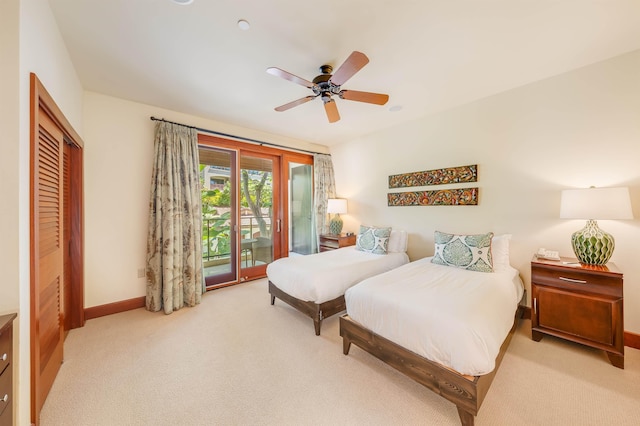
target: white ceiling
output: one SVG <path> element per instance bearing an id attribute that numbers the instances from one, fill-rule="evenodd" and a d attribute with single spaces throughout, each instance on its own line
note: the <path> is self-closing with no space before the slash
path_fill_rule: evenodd
<path id="1" fill-rule="evenodd" d="M 327 145 L 342 142 L 421 116 L 446 109 L 640 48 L 640 0 L 323 0 L 194 0 L 191 5 L 179 5 L 170 0 L 49 0 L 82 85 L 87 90 L 275 134 Z M 368 55 L 370 63 L 343 85 L 343 89 L 389 93 L 390 99 L 385 107 L 340 99 L 336 101 L 342 120 L 329 124 L 320 98 L 284 112 L 273 111 L 275 107 L 311 94 L 307 88 L 266 73 L 267 67 L 278 67 L 311 81 L 319 72 L 319 66 L 328 62 L 336 68 L 356 49 Z M 247 19 L 252 27 L 245 32 L 236 26 L 239 19 Z M 388 109 L 397 105 L 403 108 L 396 113 Z"/>

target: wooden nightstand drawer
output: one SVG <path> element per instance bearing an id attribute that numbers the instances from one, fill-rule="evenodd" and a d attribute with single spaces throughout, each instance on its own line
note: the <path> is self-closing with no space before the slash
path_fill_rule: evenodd
<path id="1" fill-rule="evenodd" d="M 2 417 L 7 407 L 11 404 L 12 400 L 12 375 L 8 371 L 0 375 L 0 420 L 0 425 L 11 424 L 11 420 L 10 418 L 6 424 Z"/>
<path id="2" fill-rule="evenodd" d="M 13 422 L 13 388 L 13 367 L 12 363 L 13 341 L 13 321 L 16 317 L 16 314 L 0 315 L 0 426 L 12 426 Z"/>
<path id="3" fill-rule="evenodd" d="M 532 268 L 532 280 L 541 285 L 546 285 L 573 291 L 586 292 L 590 292 L 618 297 L 622 297 L 622 278 L 618 277 L 612 277 L 574 269 L 567 267 L 560 269 L 545 267 Z"/>
<path id="4" fill-rule="evenodd" d="M 7 329 L 0 333 L 0 373 L 2 373 L 5 369 L 11 362 L 12 352 L 12 334 L 11 329 Z"/>

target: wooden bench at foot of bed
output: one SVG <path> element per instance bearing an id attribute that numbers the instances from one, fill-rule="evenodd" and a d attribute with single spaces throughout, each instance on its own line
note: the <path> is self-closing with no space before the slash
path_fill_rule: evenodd
<path id="1" fill-rule="evenodd" d="M 346 306 L 344 296 L 340 296 L 332 300 L 318 304 L 314 302 L 300 300 L 288 294 L 281 290 L 270 281 L 269 282 L 268 290 L 271 296 L 271 305 L 274 305 L 276 297 L 313 319 L 316 336 L 320 335 L 321 326 L 323 319 L 345 310 Z"/>
<path id="2" fill-rule="evenodd" d="M 472 426 L 481 405 L 501 362 L 517 326 L 518 320 L 522 315 L 523 308 L 519 306 L 515 316 L 513 326 L 502 344 L 492 372 L 481 376 L 474 376 L 462 375 L 448 368 L 420 356 L 367 329 L 353 320 L 347 315 L 340 317 L 340 334 L 343 338 L 343 354 L 348 355 L 352 343 L 414 380 L 456 405 L 461 422 L 463 426 Z"/>

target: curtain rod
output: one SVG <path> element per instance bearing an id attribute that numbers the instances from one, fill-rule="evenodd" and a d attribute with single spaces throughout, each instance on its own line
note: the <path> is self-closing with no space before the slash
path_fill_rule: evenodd
<path id="1" fill-rule="evenodd" d="M 287 150 L 303 152 L 311 154 L 318 154 L 331 155 L 329 154 L 321 153 L 308 150 L 289 147 L 273 143 L 262 141 L 255 139 L 238 136 L 193 126 L 183 124 L 172 121 L 166 120 L 163 118 L 157 118 L 151 115 L 150 119 L 153 121 L 160 121 L 178 125 L 185 127 L 194 129 L 200 132 L 212 134 L 214 135 L 228 137 L 261 145 L 266 145 L 281 148 Z"/>

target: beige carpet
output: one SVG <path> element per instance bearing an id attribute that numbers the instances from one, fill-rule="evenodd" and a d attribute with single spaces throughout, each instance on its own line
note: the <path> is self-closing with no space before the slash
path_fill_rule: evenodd
<path id="1" fill-rule="evenodd" d="M 353 345 L 349 356 L 343 356 L 337 315 L 325 320 L 320 337 L 314 336 L 312 320 L 277 299 L 275 306 L 270 306 L 266 279 L 209 292 L 197 308 L 185 308 L 168 316 L 140 309 L 89 321 L 84 328 L 71 331 L 65 343 L 65 361 L 42 411 L 42 426 L 75 425 L 460 425 L 456 407 Z M 640 350 L 626 348 L 626 370 L 620 370 L 610 365 L 602 352 L 549 337 L 537 343 L 530 340 L 530 322 L 525 320 L 520 325 L 476 419 L 476 425 L 640 425 Z"/>

